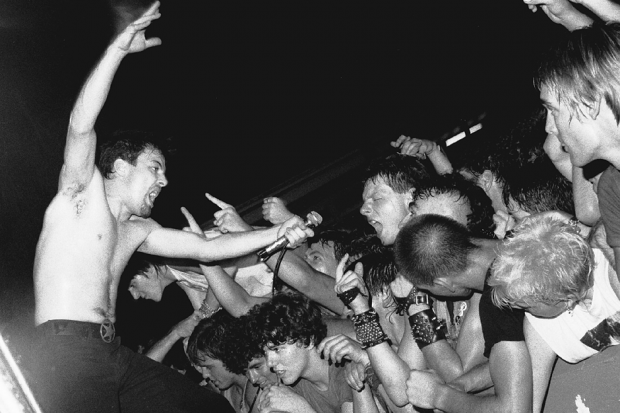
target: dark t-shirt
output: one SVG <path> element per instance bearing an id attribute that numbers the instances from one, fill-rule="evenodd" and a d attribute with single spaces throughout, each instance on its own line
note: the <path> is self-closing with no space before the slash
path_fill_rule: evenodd
<path id="1" fill-rule="evenodd" d="M 485 284 L 485 288 L 480 300 L 479 307 L 479 315 L 482 327 L 482 331 L 485 342 L 484 356 L 488 358 L 490 354 L 492 347 L 496 344 L 503 341 L 524 341 L 523 325 L 524 311 L 522 310 L 507 308 L 501 308 L 494 305 L 491 298 L 491 288 Z"/>
<path id="2" fill-rule="evenodd" d="M 601 176 L 599 181 L 597 193 L 599 204 L 599 208 L 607 236 L 607 243 L 613 248 L 620 247 L 620 172 L 614 166 L 610 166 Z"/>

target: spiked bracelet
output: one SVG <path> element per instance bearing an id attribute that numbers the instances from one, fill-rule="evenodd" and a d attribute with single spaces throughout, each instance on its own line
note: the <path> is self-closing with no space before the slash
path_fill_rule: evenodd
<path id="1" fill-rule="evenodd" d="M 424 293 L 420 293 L 414 285 L 407 297 L 394 297 L 396 304 L 396 313 L 399 315 L 404 315 L 407 311 L 410 306 L 414 304 L 424 304 L 431 305 L 431 300 L 429 296 Z"/>
<path id="2" fill-rule="evenodd" d="M 417 343 L 419 348 L 422 349 L 428 345 L 436 342 L 445 338 L 445 327 L 444 323 L 438 320 L 433 310 L 429 309 L 417 313 L 409 317 L 409 325 L 410 323 L 413 338 Z"/>
<path id="3" fill-rule="evenodd" d="M 360 291 L 358 287 L 354 287 L 354 288 L 348 290 L 343 292 L 344 293 L 337 294 L 337 297 L 343 302 L 345 306 L 349 306 L 349 305 L 360 293 Z"/>
<path id="4" fill-rule="evenodd" d="M 379 317 L 375 310 L 371 308 L 370 310 L 358 315 L 354 315 L 352 318 L 357 338 L 362 344 L 362 348 L 365 349 L 378 345 L 388 340 L 387 336 L 383 331 L 379 322 Z"/>

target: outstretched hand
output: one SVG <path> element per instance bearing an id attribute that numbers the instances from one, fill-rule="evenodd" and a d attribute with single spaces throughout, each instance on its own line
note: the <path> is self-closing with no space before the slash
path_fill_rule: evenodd
<path id="1" fill-rule="evenodd" d="M 412 156 L 424 159 L 429 155 L 436 149 L 437 145 L 433 141 L 409 137 L 402 135 L 395 141 L 391 142 L 391 147 L 399 148 L 399 153 L 403 155 Z"/>
<path id="2" fill-rule="evenodd" d="M 214 223 L 222 233 L 251 231 L 253 228 L 242 219 L 233 206 L 215 197 L 208 193 L 205 193 L 206 198 L 221 209 L 214 214 Z"/>
<path id="3" fill-rule="evenodd" d="M 281 224 L 295 215 L 286 208 L 285 202 L 281 198 L 275 197 L 269 197 L 264 199 L 262 210 L 263 218 L 267 221 L 274 225 Z"/>
<path id="4" fill-rule="evenodd" d="M 184 231 L 196 233 L 198 235 L 202 238 L 206 239 L 206 237 L 203 231 L 196 221 L 192 215 L 185 207 L 181 207 L 181 211 L 185 217 L 188 223 L 189 227 L 184 228 Z"/>
<path id="5" fill-rule="evenodd" d="M 151 47 L 161 45 L 161 39 L 155 38 L 146 39 L 145 35 L 145 31 L 152 21 L 157 19 L 162 15 L 159 11 L 160 2 L 156 1 L 144 12 L 142 16 L 127 26 L 116 38 L 113 44 L 125 53 L 132 53 L 139 52 Z"/>

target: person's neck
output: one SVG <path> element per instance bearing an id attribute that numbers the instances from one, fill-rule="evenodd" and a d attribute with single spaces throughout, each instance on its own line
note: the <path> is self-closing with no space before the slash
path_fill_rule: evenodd
<path id="1" fill-rule="evenodd" d="M 328 359 L 322 359 L 319 354 L 314 348 L 310 352 L 308 365 L 303 373 L 302 372 L 301 378 L 307 380 L 319 390 L 322 391 L 326 391 L 329 387 L 329 363 Z"/>
<path id="2" fill-rule="evenodd" d="M 113 216 L 118 223 L 129 220 L 133 214 L 126 208 L 122 200 L 122 194 L 120 193 L 120 189 L 114 179 L 104 179 L 104 183 L 106 198 L 110 211 Z"/>
<path id="3" fill-rule="evenodd" d="M 482 292 L 486 283 L 486 280 L 489 269 L 497 256 L 496 248 L 500 241 L 499 240 L 485 239 L 476 239 L 472 242 L 478 247 L 468 258 L 468 269 L 466 273 L 466 287 Z"/>

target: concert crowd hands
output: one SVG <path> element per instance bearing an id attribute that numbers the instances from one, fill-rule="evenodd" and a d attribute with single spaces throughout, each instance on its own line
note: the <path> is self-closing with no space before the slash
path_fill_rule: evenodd
<path id="1" fill-rule="evenodd" d="M 286 205 L 282 199 L 277 197 L 269 197 L 264 199 L 262 210 L 263 218 L 267 221 L 274 225 L 278 225 L 284 222 L 295 215 L 287 209 Z"/>
<path id="2" fill-rule="evenodd" d="M 396 141 L 391 142 L 391 146 L 399 149 L 400 154 L 424 159 L 433 153 L 437 148 L 437 144 L 433 141 L 409 137 L 402 134 Z"/>
<path id="3" fill-rule="evenodd" d="M 275 385 L 269 385 L 261 392 L 257 401 L 257 405 L 259 413 L 274 413 L 285 412 L 290 413 L 317 413 L 308 403 L 304 398 L 296 393 L 288 386 L 280 385 L 279 383 Z"/>
<path id="4" fill-rule="evenodd" d="M 445 386 L 445 382 L 432 370 L 412 370 L 406 382 L 407 388 L 406 392 L 408 400 L 412 405 L 427 409 L 434 409 L 436 406 L 436 399 L 439 395 L 441 388 Z"/>
<path id="5" fill-rule="evenodd" d="M 146 28 L 150 25 L 152 21 L 160 18 L 161 14 L 159 11 L 160 2 L 156 1 L 144 12 L 142 16 L 127 26 L 114 40 L 111 47 L 115 47 L 125 53 L 131 53 L 140 52 L 151 47 L 161 45 L 161 39 L 157 37 L 146 39 L 145 32 Z"/>
<path id="6" fill-rule="evenodd" d="M 360 262 L 356 264 L 354 270 L 344 271 L 350 255 L 345 254 L 338 264 L 336 271 L 336 283 L 334 288 L 336 293 L 340 294 L 357 287 L 360 292 L 348 305 L 356 314 L 360 314 L 370 309 L 368 302 L 368 293 L 363 278 L 363 266 Z"/>
<path id="7" fill-rule="evenodd" d="M 219 208 L 221 209 L 214 213 L 214 225 L 216 225 L 221 233 L 236 232 L 243 232 L 252 230 L 253 228 L 242 219 L 233 206 L 215 197 L 208 193 L 205 193 L 205 197 Z"/>

